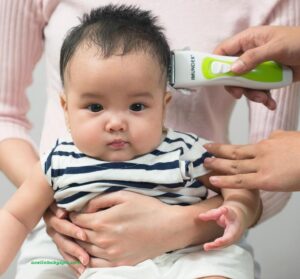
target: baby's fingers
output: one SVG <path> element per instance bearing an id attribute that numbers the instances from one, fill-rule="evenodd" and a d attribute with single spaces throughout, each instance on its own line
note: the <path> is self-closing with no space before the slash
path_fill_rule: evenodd
<path id="1" fill-rule="evenodd" d="M 224 234 L 222 237 L 218 238 L 212 242 L 206 243 L 205 243 L 203 247 L 205 251 L 215 250 L 224 248 L 229 246 L 233 244 L 234 242 L 232 235 Z"/>
<path id="2" fill-rule="evenodd" d="M 223 237 L 217 239 L 212 242 L 206 243 L 203 245 L 204 250 L 207 251 L 220 249 L 224 247 Z"/>
<path id="3" fill-rule="evenodd" d="M 227 214 L 228 210 L 226 207 L 220 207 L 216 209 L 212 209 L 204 213 L 199 214 L 198 216 L 201 220 L 206 221 L 213 220 L 217 220 L 223 215 Z"/>

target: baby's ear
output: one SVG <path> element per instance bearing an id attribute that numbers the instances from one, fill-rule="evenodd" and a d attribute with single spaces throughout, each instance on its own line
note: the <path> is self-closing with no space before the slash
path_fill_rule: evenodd
<path id="1" fill-rule="evenodd" d="M 63 108 L 64 114 L 66 125 L 68 129 L 69 130 L 70 130 L 69 119 L 68 114 L 68 110 L 67 97 L 64 91 L 60 93 L 60 99 L 61 107 Z"/>
<path id="2" fill-rule="evenodd" d="M 172 97 L 170 92 L 166 91 L 164 96 L 163 107 L 163 122 L 165 121 L 166 115 L 167 105 L 170 101 Z"/>
<path id="3" fill-rule="evenodd" d="M 66 95 L 64 91 L 63 90 L 60 94 L 60 102 L 63 109 L 65 112 L 67 109 L 67 100 Z"/>
<path id="4" fill-rule="evenodd" d="M 165 92 L 164 100 L 164 104 L 167 105 L 170 101 L 172 98 L 172 96 L 170 92 L 168 91 Z"/>

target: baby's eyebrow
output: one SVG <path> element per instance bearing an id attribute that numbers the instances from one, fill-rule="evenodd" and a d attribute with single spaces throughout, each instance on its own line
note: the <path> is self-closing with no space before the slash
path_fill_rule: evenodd
<path id="1" fill-rule="evenodd" d="M 81 94 L 81 98 L 91 99 L 94 98 L 92 99 L 99 98 L 100 98 L 104 95 L 99 93 L 86 92 Z"/>
<path id="2" fill-rule="evenodd" d="M 153 98 L 153 94 L 152 94 L 149 92 L 138 92 L 130 94 L 130 97 L 137 97 L 150 98 L 152 99 Z"/>

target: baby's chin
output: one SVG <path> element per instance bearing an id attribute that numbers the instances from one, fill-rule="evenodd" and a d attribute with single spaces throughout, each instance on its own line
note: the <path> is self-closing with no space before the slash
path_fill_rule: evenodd
<path id="1" fill-rule="evenodd" d="M 135 159 L 144 155 L 147 154 L 153 150 L 150 147 L 145 150 L 147 148 L 142 148 L 138 149 L 128 148 L 116 150 L 106 150 L 103 152 L 96 154 L 90 154 L 84 153 L 87 155 L 94 158 L 102 161 L 111 162 L 116 162 L 129 161 Z"/>
<path id="2" fill-rule="evenodd" d="M 103 161 L 114 162 L 129 161 L 135 158 L 141 156 L 138 154 L 133 154 L 129 153 L 129 154 L 125 152 L 113 152 L 109 154 L 104 154 L 101 156 L 97 157 L 98 159 Z"/>

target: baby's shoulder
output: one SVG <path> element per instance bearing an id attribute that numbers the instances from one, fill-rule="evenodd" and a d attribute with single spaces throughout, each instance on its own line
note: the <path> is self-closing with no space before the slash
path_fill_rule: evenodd
<path id="1" fill-rule="evenodd" d="M 202 138 L 197 135 L 193 133 L 177 131 L 176 130 L 168 129 L 167 136 L 166 134 L 166 139 L 170 139 L 172 141 L 178 141 L 188 147 L 188 149 L 192 148 L 195 144 L 200 145 L 202 145 L 201 146 L 211 141 L 204 138 Z"/>

